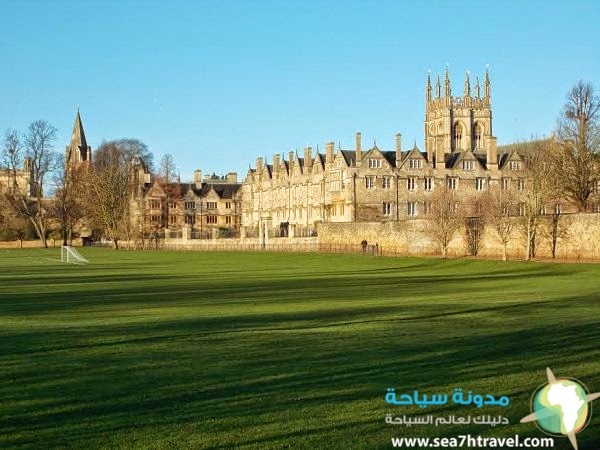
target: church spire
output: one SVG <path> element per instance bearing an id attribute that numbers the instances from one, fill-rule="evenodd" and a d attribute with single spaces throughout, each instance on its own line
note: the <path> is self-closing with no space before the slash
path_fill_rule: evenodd
<path id="1" fill-rule="evenodd" d="M 471 93 L 470 80 L 469 75 L 469 71 L 467 71 L 466 74 L 464 89 L 464 96 L 466 97 L 470 97 Z"/>
<path id="2" fill-rule="evenodd" d="M 449 73 L 448 65 L 446 65 L 445 80 L 445 97 L 450 98 L 451 96 L 451 87 Z"/>
<path id="3" fill-rule="evenodd" d="M 489 65 L 486 66 L 485 82 L 484 87 L 484 91 L 485 97 L 489 99 L 490 95 L 490 89 L 491 85 L 489 75 Z"/>
<path id="4" fill-rule="evenodd" d="M 480 85 L 478 75 L 476 78 L 475 90 L 476 98 L 480 98 Z"/>
<path id="5" fill-rule="evenodd" d="M 70 143 L 67 149 L 67 162 L 73 164 L 91 160 L 91 148 L 88 146 L 79 110 L 78 107 L 75 118 Z"/>
<path id="6" fill-rule="evenodd" d="M 441 86 L 439 74 L 438 74 L 437 78 L 436 87 L 436 98 L 440 98 L 441 96 Z"/>

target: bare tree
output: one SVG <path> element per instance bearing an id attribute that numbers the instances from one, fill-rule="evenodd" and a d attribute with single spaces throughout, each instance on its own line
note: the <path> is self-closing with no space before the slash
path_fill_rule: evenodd
<path id="1" fill-rule="evenodd" d="M 23 241 L 27 234 L 27 229 L 28 223 L 27 219 L 23 217 L 13 210 L 6 197 L 0 196 L 0 228 L 2 231 L 3 238 L 8 240 L 17 239 L 21 249 L 23 246 Z"/>
<path id="2" fill-rule="evenodd" d="M 39 120 L 30 124 L 27 132 L 24 136 L 24 157 L 21 142 L 15 130 L 9 130 L 5 137 L 3 156 L 6 165 L 9 178 L 9 185 L 6 196 L 12 209 L 20 216 L 30 221 L 43 245 L 47 247 L 46 235 L 47 221 L 47 214 L 44 196 L 44 189 L 46 178 L 56 166 L 57 156 L 53 151 L 53 143 L 56 137 L 56 128 L 45 121 Z M 23 169 L 27 169 L 29 179 L 23 182 Z M 21 168 L 21 161 L 25 161 L 26 167 Z M 28 188 L 22 184 L 29 184 Z"/>
<path id="3" fill-rule="evenodd" d="M 88 172 L 88 167 L 83 165 L 77 166 L 67 164 L 65 159 L 61 158 L 58 163 L 53 179 L 55 187 L 54 204 L 54 215 L 60 223 L 60 231 L 62 235 L 63 245 L 67 245 L 71 242 L 74 227 L 85 215 L 84 201 L 86 192 L 85 173 Z"/>
<path id="4" fill-rule="evenodd" d="M 130 183 L 129 156 L 119 144 L 119 140 L 110 142 L 103 142 L 96 151 L 93 169 L 90 175 L 90 187 L 92 212 L 97 223 L 103 230 L 112 242 L 115 249 L 119 249 L 119 242 L 126 234 L 130 219 Z"/>
<path id="5" fill-rule="evenodd" d="M 424 233 L 439 247 L 442 258 L 446 258 L 447 254 L 447 249 L 464 222 L 461 207 L 453 191 L 444 186 L 440 186 L 435 191 L 430 198 L 427 219 L 424 229 Z"/>
<path id="6" fill-rule="evenodd" d="M 180 185 L 178 182 L 178 176 L 176 169 L 175 161 L 173 155 L 169 154 L 165 154 L 161 158 L 159 170 L 157 177 L 158 182 L 165 194 L 163 209 L 163 215 L 165 219 L 165 224 L 167 228 L 170 228 L 170 219 L 171 211 L 177 203 L 182 198 L 182 194 Z"/>
<path id="7" fill-rule="evenodd" d="M 490 189 L 487 195 L 485 213 L 487 222 L 496 233 L 503 247 L 503 261 L 507 261 L 507 252 L 508 244 L 513 235 L 515 226 L 515 220 L 510 213 L 514 210 L 515 204 L 515 198 L 513 193 L 509 188 L 503 189 L 494 187 Z"/>
<path id="8" fill-rule="evenodd" d="M 540 235 L 549 242 L 552 258 L 555 260 L 558 241 L 568 238 L 570 229 L 570 222 L 568 218 L 558 210 L 554 210 L 552 214 L 549 214 L 544 217 L 540 229 Z"/>
<path id="9" fill-rule="evenodd" d="M 591 84 L 579 81 L 571 90 L 567 96 L 567 100 L 558 123 L 557 132 L 560 154 L 561 178 L 566 197 L 582 212 L 587 210 L 590 198 L 597 189 L 600 179 L 599 163 L 600 145 L 600 98 L 595 94 Z"/>
<path id="10" fill-rule="evenodd" d="M 560 197 L 561 190 L 553 163 L 556 159 L 553 153 L 557 149 L 550 140 L 540 140 L 522 144 L 517 148 L 522 158 L 525 166 L 523 171 L 525 184 L 518 194 L 520 223 L 523 234 L 526 240 L 525 253 L 525 261 L 535 257 L 537 236 L 541 218 L 547 205 L 551 202 L 557 201 Z"/>

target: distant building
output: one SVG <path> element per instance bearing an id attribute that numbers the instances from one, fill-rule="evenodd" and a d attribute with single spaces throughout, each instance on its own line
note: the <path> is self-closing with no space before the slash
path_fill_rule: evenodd
<path id="1" fill-rule="evenodd" d="M 354 149 L 335 148 L 332 142 L 327 143 L 325 154 L 315 153 L 309 146 L 300 154 L 289 152 L 287 160 L 275 153 L 270 164 L 258 157 L 255 168 L 249 170 L 243 186 L 242 225 L 248 235 L 267 232 L 271 235 L 311 235 L 317 222 L 389 221 L 427 216 L 428 200 L 434 191 L 444 186 L 454 191 L 475 208 L 476 196 L 486 191 L 494 185 L 507 189 L 520 190 L 524 185 L 524 164 L 521 155 L 511 147 L 498 150 L 496 138 L 492 133 L 491 84 L 487 69 L 482 90 L 478 78 L 473 87 L 467 72 L 463 96 L 452 96 L 450 75 L 446 69 L 443 94 L 439 75 L 434 88 L 429 75 L 425 87 L 425 152 L 417 148 L 403 149 L 400 134 L 395 136 L 395 149 L 391 151 L 382 150 L 375 144 L 369 148 L 363 148 L 361 133 L 356 133 Z"/>

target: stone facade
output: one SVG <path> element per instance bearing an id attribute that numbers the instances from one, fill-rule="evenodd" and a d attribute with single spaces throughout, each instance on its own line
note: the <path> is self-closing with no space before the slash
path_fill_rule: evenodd
<path id="1" fill-rule="evenodd" d="M 430 197 L 435 190 L 444 187 L 454 191 L 467 206 L 477 208 L 477 197 L 495 186 L 515 190 L 522 189 L 524 184 L 524 160 L 513 147 L 498 148 L 496 138 L 492 133 L 491 82 L 486 69 L 482 93 L 478 78 L 472 91 L 468 72 L 464 84 L 464 96 L 452 96 L 450 77 L 446 69 L 443 96 L 439 76 L 433 93 L 430 76 L 427 80 L 425 90 L 425 152 L 417 148 L 403 149 L 400 133 L 395 136 L 395 149 L 391 151 L 382 150 L 375 144 L 370 148 L 363 148 L 361 133 L 356 133 L 354 149 L 335 148 L 332 142 L 327 143 L 325 154 L 315 153 L 308 146 L 301 155 L 291 151 L 286 159 L 275 153 L 270 164 L 258 157 L 256 167 L 249 170 L 242 191 L 242 225 L 248 233 L 280 235 L 287 233 L 310 235 L 318 223 L 357 222 L 384 222 L 427 217 Z"/>

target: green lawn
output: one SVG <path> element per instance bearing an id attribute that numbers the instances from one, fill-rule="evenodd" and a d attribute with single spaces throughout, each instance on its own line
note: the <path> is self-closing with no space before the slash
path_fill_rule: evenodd
<path id="1" fill-rule="evenodd" d="M 579 378 L 592 391 L 600 391 L 600 265 L 365 257 L 357 255 L 141 252 L 82 249 L 91 262 L 88 266 L 61 265 L 58 249 L 50 250 L 0 250 L 0 448 L 366 448 L 391 448 L 390 437 L 477 435 L 546 437 L 532 424 L 517 423 L 528 412 L 531 394 L 544 380 L 547 365 L 558 375 Z M 449 393 L 456 387 L 511 398 L 510 407 L 488 406 L 481 409 L 451 404 L 427 408 L 390 406 L 383 399 L 389 386 L 398 392 Z M 385 424 L 385 415 L 478 415 L 482 413 L 508 417 L 510 426 L 402 426 Z M 578 436 L 580 450 L 596 450 L 600 444 L 600 412 Z M 567 439 L 556 438 L 556 449 L 570 449 Z"/>

